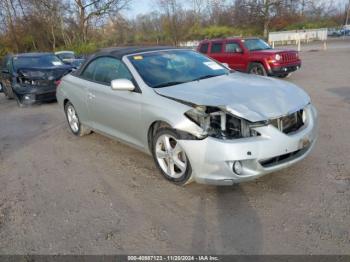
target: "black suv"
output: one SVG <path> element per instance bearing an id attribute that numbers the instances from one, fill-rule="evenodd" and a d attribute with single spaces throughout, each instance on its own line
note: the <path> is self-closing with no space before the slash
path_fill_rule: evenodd
<path id="1" fill-rule="evenodd" d="M 5 57 L 1 66 L 0 83 L 0 90 L 10 99 L 16 99 L 19 105 L 27 105 L 39 102 L 54 101 L 56 98 L 56 90 L 61 78 L 72 70 L 71 66 L 65 64 L 52 53 L 27 53 L 25 54 L 9 55 Z"/>

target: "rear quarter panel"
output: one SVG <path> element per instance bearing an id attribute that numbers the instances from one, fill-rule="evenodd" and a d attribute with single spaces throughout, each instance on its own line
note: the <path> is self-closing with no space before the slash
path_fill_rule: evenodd
<path id="1" fill-rule="evenodd" d="M 89 125 L 88 122 L 89 121 L 88 116 L 88 110 L 86 102 L 87 95 L 88 89 L 87 91 L 87 86 L 84 85 L 84 80 L 70 74 L 62 78 L 62 81 L 59 86 L 57 90 L 57 100 L 62 109 L 64 108 L 64 101 L 67 100 L 71 102 L 75 108 L 78 114 L 80 121 L 86 125 Z"/>

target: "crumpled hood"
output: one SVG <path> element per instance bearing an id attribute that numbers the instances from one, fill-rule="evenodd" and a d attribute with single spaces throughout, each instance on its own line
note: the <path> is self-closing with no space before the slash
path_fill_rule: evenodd
<path id="1" fill-rule="evenodd" d="M 69 66 L 64 65 L 64 66 L 57 67 L 39 68 L 19 68 L 17 71 L 19 77 L 23 77 L 27 79 L 36 80 L 57 80 L 61 78 L 72 70 L 73 69 Z"/>
<path id="2" fill-rule="evenodd" d="M 236 72 L 231 74 L 199 81 L 191 82 L 179 85 L 155 89 L 157 94 L 172 98 L 197 105 L 218 107 L 237 116 L 253 122 L 261 121 L 275 118 L 295 112 L 305 106 L 310 102 L 310 98 L 305 91 L 294 85 L 288 82 L 271 78 L 251 75 Z"/>

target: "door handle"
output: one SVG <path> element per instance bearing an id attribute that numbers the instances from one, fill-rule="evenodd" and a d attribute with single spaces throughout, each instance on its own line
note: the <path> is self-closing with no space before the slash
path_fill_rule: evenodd
<path id="1" fill-rule="evenodd" d="M 95 98 L 95 95 L 90 92 L 88 94 L 88 98 L 91 99 Z"/>

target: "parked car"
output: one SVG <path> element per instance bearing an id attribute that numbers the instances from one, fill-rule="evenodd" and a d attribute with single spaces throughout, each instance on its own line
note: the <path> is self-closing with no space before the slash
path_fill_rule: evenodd
<path id="1" fill-rule="evenodd" d="M 61 78 L 72 70 L 71 66 L 65 64 L 52 53 L 27 53 L 25 54 L 9 55 L 5 57 L 2 66 L 0 78 L 0 82 L 3 88 L 3 91 L 8 98 L 11 99 L 15 98 L 20 106 L 32 104 L 38 102 L 52 101 L 56 99 L 56 88 Z"/>
<path id="2" fill-rule="evenodd" d="M 86 59 L 78 58 L 76 55 L 73 51 L 57 51 L 59 52 L 55 52 L 55 54 L 60 60 L 66 64 L 67 64 L 71 65 L 74 70 L 78 69 L 85 60 Z"/>
<path id="3" fill-rule="evenodd" d="M 85 59 L 82 59 L 78 58 L 80 59 L 76 58 L 78 59 L 73 60 L 70 64 L 74 70 L 76 70 L 84 63 Z"/>
<path id="4" fill-rule="evenodd" d="M 327 35 L 330 37 L 338 37 L 342 36 L 342 34 L 341 30 L 337 29 L 329 29 Z"/>
<path id="5" fill-rule="evenodd" d="M 76 59 L 75 53 L 72 51 L 57 51 L 59 52 L 55 52 L 55 55 L 65 63 L 68 63 L 69 64 Z"/>
<path id="6" fill-rule="evenodd" d="M 309 154 L 315 143 L 317 132 L 317 113 L 308 96 L 303 90 L 291 83 L 270 78 L 239 73 L 228 69 L 221 64 L 193 50 L 179 49 L 168 47 L 114 48 L 101 51 L 90 57 L 79 70 L 64 77 L 57 90 L 58 103 L 65 113 L 69 128 L 77 137 L 89 134 L 92 130 L 120 140 L 152 155 L 157 166 L 165 178 L 177 184 L 184 184 L 194 181 L 201 183 L 220 185 L 230 185 L 234 183 L 251 180 L 271 172 L 285 168 L 302 160 Z"/>
<path id="7" fill-rule="evenodd" d="M 220 62 L 228 65 L 232 69 L 243 72 L 266 76 L 277 76 L 283 78 L 290 76 L 291 73 L 297 70 L 301 67 L 301 61 L 298 52 L 293 50 L 278 50 L 271 47 L 263 40 L 256 38 L 240 39 L 242 38 L 229 38 L 225 39 L 206 40 L 201 41 L 197 49 L 200 52 Z"/>

